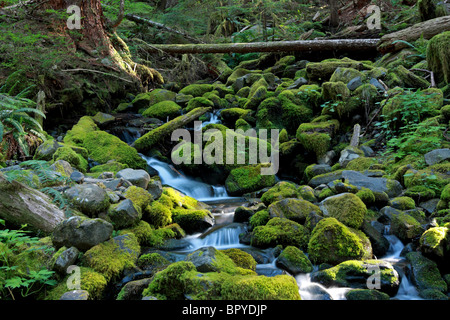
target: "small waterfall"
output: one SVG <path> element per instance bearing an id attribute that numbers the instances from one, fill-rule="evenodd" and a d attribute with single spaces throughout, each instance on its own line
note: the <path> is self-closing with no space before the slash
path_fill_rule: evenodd
<path id="1" fill-rule="evenodd" d="M 165 184 L 170 186 L 189 196 L 201 201 L 230 199 L 224 187 L 222 186 L 213 186 L 208 184 L 183 175 L 169 164 L 151 157 L 143 156 L 149 166 L 156 170 L 161 179 L 162 184 Z"/>
<path id="2" fill-rule="evenodd" d="M 118 137 L 123 141 L 130 145 L 139 138 L 141 137 L 141 135 L 139 129 L 134 127 L 126 127 L 118 133 Z"/>
<path id="3" fill-rule="evenodd" d="M 211 232 L 207 232 L 206 234 L 202 235 L 196 235 L 186 238 L 187 241 L 189 241 L 191 245 L 190 250 L 194 250 L 198 249 L 202 247 L 212 246 L 218 249 L 223 249 L 244 247 L 246 246 L 239 242 L 239 235 L 246 230 L 244 228 L 241 224 L 232 223 L 232 224 L 219 228 Z"/>
<path id="4" fill-rule="evenodd" d="M 327 288 L 322 285 L 311 280 L 311 273 L 305 274 L 298 274 L 295 278 L 299 287 L 299 292 L 302 300 L 346 300 L 345 295 L 352 288 L 338 287 L 333 287 Z M 317 266 L 314 268 L 317 269 Z"/>
<path id="5" fill-rule="evenodd" d="M 210 114 L 210 118 L 209 120 L 202 123 L 202 127 L 205 127 L 206 125 L 213 124 L 217 124 L 221 123 L 221 120 L 219 119 L 220 113 L 220 111 L 216 111 L 216 112 Z"/>

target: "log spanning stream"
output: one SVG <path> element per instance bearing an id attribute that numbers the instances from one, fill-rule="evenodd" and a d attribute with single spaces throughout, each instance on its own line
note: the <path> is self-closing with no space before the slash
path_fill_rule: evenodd
<path id="1" fill-rule="evenodd" d="M 257 260 L 256 272 L 260 275 L 271 276 L 288 273 L 277 266 L 273 248 L 261 249 L 240 243 L 240 234 L 246 231 L 246 224 L 233 222 L 234 213 L 236 208 L 245 203 L 245 199 L 228 196 L 224 186 L 213 186 L 192 177 L 186 176 L 176 170 L 169 164 L 151 157 L 143 156 L 150 167 L 157 171 L 163 184 L 169 186 L 210 205 L 215 218 L 215 225 L 205 232 L 191 235 L 179 240 L 178 244 L 165 253 L 174 261 L 181 261 L 190 253 L 201 248 L 210 246 L 221 249 L 237 248 L 252 254 Z M 401 278 L 400 286 L 396 296 L 390 299 L 405 300 L 422 300 L 407 274 L 401 270 L 405 260 L 400 254 L 404 246 L 400 240 L 389 232 L 389 226 L 387 226 L 384 235 L 391 245 L 387 254 L 379 259 L 387 261 L 393 265 L 400 265 L 397 269 Z M 343 287 L 326 287 L 311 280 L 311 273 L 294 275 L 299 288 L 299 292 L 302 300 L 345 300 L 345 293 L 352 289 Z M 134 135 L 125 135 L 131 139 L 126 143 L 132 143 L 138 136 Z M 212 117 L 210 121 L 215 123 L 219 121 L 217 117 Z M 314 266 L 313 272 L 318 270 L 318 266 Z"/>

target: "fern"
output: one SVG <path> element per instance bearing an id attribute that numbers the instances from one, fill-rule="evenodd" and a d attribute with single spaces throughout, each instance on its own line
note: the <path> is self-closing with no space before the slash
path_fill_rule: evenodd
<path id="1" fill-rule="evenodd" d="M 71 183 L 71 179 L 66 177 L 55 174 L 55 171 L 52 170 L 48 162 L 43 160 L 28 160 L 30 161 L 25 161 L 20 164 L 21 167 L 29 168 L 38 176 L 42 185 L 44 185 L 69 184 Z"/>
<path id="2" fill-rule="evenodd" d="M 57 204 L 59 207 L 59 209 L 63 209 L 63 208 L 67 207 L 68 204 L 66 200 L 62 195 L 60 192 L 53 188 L 49 187 L 45 187 L 41 189 L 40 190 L 40 191 L 46 194 L 53 199 L 53 203 Z"/>

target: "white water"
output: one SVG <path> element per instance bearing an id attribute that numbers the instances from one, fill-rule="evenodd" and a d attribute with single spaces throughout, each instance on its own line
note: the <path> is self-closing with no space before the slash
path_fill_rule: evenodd
<path id="1" fill-rule="evenodd" d="M 239 234 L 245 231 L 244 227 L 239 224 L 230 224 L 232 225 L 225 226 L 208 234 L 203 237 L 199 234 L 184 238 L 191 244 L 191 250 L 196 250 L 203 247 L 212 246 L 218 249 L 227 249 L 232 248 L 247 247 L 239 242 Z"/>
<path id="2" fill-rule="evenodd" d="M 224 186 L 213 186 L 203 182 L 195 180 L 195 179 L 184 175 L 169 164 L 151 157 L 143 156 L 149 166 L 157 171 L 162 183 L 170 186 L 189 196 L 201 201 L 223 200 L 232 199 L 227 193 Z"/>
<path id="3" fill-rule="evenodd" d="M 216 111 L 218 112 L 211 113 L 211 116 L 210 120 L 206 121 L 202 123 L 202 127 L 204 127 L 209 124 L 220 124 L 221 122 L 219 118 L 220 112 L 221 111 Z"/>

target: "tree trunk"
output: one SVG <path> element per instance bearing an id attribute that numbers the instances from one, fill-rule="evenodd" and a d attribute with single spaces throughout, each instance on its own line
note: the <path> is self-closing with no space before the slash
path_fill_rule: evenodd
<path id="1" fill-rule="evenodd" d="M 330 16 L 330 25 L 332 28 L 336 28 L 339 24 L 339 12 L 338 0 L 329 0 Z"/>
<path id="2" fill-rule="evenodd" d="M 112 22 L 106 20 L 103 14 L 100 0 L 74 0 L 70 1 L 64 0 L 50 0 L 42 4 L 42 9 L 52 9 L 66 12 L 70 5 L 75 5 L 80 8 L 81 22 L 81 28 L 72 33 L 67 32 L 66 20 L 54 27 L 66 33 L 72 40 L 77 50 L 80 50 L 92 57 L 102 61 L 107 58 L 111 63 L 109 68 L 127 75 L 131 80 L 141 84 L 145 87 L 149 82 L 163 82 L 162 77 L 157 71 L 135 63 L 131 60 L 129 51 L 125 43 L 115 33 L 113 29 L 114 26 Z"/>
<path id="3" fill-rule="evenodd" d="M 430 39 L 434 36 L 442 32 L 450 30 L 450 16 L 444 16 L 419 23 L 407 28 L 393 33 L 387 34 L 381 37 L 380 41 L 378 45 L 378 50 L 383 54 L 390 52 L 398 51 L 404 48 L 408 47 L 408 45 L 402 42 L 393 43 L 397 40 L 402 40 L 408 42 L 413 42 L 418 39 L 423 35 L 423 39 Z"/>
<path id="4" fill-rule="evenodd" d="M 358 51 L 375 51 L 379 39 L 337 39 L 335 40 L 310 40 L 288 41 L 266 42 L 244 43 L 220 44 L 181 44 L 159 45 L 149 45 L 144 48 L 148 53 L 157 53 L 160 51 L 173 54 L 183 54 L 188 53 L 192 54 L 207 53 L 238 53 L 261 52 L 279 52 L 302 51 L 331 51 L 335 50 Z"/>

